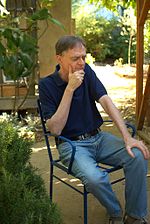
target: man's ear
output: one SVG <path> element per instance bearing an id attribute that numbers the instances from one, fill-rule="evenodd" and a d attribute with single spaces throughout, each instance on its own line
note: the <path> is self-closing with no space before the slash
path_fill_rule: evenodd
<path id="1" fill-rule="evenodd" d="M 56 55 L 56 59 L 58 64 L 61 64 L 62 60 L 61 59 L 61 55 Z"/>

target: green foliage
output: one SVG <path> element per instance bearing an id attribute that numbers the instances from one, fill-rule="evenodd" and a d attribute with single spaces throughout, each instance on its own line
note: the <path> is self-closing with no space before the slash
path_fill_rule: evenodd
<path id="1" fill-rule="evenodd" d="M 32 7 L 25 9 L 27 10 L 22 11 L 15 9 L 9 13 L 5 8 L 5 4 L 3 5 L 1 0 L 0 1 L 2 7 L 2 11 L 0 18 L 0 67 L 3 71 L 5 76 L 13 80 L 16 87 L 15 90 L 15 96 L 13 108 L 12 112 L 14 113 L 19 110 L 19 109 L 23 104 L 27 98 L 28 94 L 34 94 L 35 88 L 35 81 L 37 77 L 38 59 L 38 41 L 37 37 L 38 21 L 46 21 L 46 23 L 49 21 L 63 29 L 65 29 L 64 27 L 57 19 L 53 18 L 50 12 L 50 8 L 54 0 L 44 0 L 36 1 L 38 5 L 36 10 L 32 9 Z M 17 96 L 19 91 L 17 91 L 21 83 L 26 86 L 27 92 L 24 98 L 20 104 L 17 104 Z M 47 31 L 45 29 L 39 38 Z M 27 4 L 22 2 L 21 0 L 20 4 Z M 15 5 L 19 3 L 17 3 L 17 1 Z"/>
<path id="2" fill-rule="evenodd" d="M 89 52 L 91 53 L 94 58 L 95 56 L 96 61 L 100 61 L 104 59 L 108 49 L 107 49 L 106 45 L 103 40 L 105 39 L 106 27 L 106 20 L 102 17 L 98 17 L 97 19 L 94 13 L 95 12 L 90 13 L 86 13 L 88 12 L 86 8 L 86 6 L 82 6 L 78 12 L 76 19 L 76 31 L 77 35 L 82 36 L 86 42 L 87 48 L 87 52 Z M 105 29 L 105 33 L 104 31 Z"/>
<path id="3" fill-rule="evenodd" d="M 39 129 L 40 126 L 41 128 L 41 123 L 39 118 L 40 117 L 29 113 L 26 113 L 26 115 L 22 116 L 16 113 L 15 115 L 12 114 L 2 113 L 2 115 L 0 115 L 0 121 L 6 122 L 7 120 L 8 124 L 10 121 L 14 128 L 18 128 L 17 129 L 19 136 L 21 136 L 27 139 L 29 139 L 33 141 L 34 142 L 36 137 L 37 129 Z"/>
<path id="4" fill-rule="evenodd" d="M 121 35 L 121 24 L 116 17 L 114 17 L 108 20 L 101 16 L 97 16 L 97 12 L 85 13 L 84 11 L 84 7 L 85 6 L 81 7 L 76 18 L 76 31 L 77 35 L 81 36 L 85 39 L 87 46 L 87 52 L 90 52 L 91 54 L 95 59 L 97 61 L 103 62 L 107 60 L 107 58 L 112 58 L 110 59 L 114 60 L 119 57 L 123 57 L 125 62 L 126 60 L 127 62 L 127 54 L 128 44 L 125 37 Z"/>
<path id="5" fill-rule="evenodd" d="M 108 62 L 106 61 L 112 62 L 119 58 L 123 58 L 124 63 L 127 63 L 129 60 L 129 55 L 131 63 L 135 63 L 135 54 L 136 50 L 135 48 L 136 44 L 135 33 L 136 28 L 135 23 L 135 18 L 134 13 L 131 7 L 127 10 L 124 11 L 124 16 L 117 17 L 112 15 L 106 18 L 100 14 L 99 8 L 91 6 L 87 3 L 80 6 L 76 0 L 73 0 L 73 11 L 76 21 L 76 31 L 77 35 L 82 36 L 85 40 L 87 44 L 87 52 L 90 52 L 96 61 L 104 62 Z M 110 4 L 109 0 L 107 3 Z"/>
<path id="6" fill-rule="evenodd" d="M 66 28 L 62 25 L 59 21 L 52 17 L 50 12 L 50 8 L 53 2 L 52 0 L 41 0 L 38 4 L 38 9 L 34 12 L 27 13 L 28 9 L 25 14 L 24 12 L 20 12 L 15 18 L 11 14 L 7 14 L 1 18 L 0 29 L 0 69 L 3 69 L 4 74 L 15 81 L 22 77 L 30 76 L 35 68 L 37 64 L 35 59 L 38 51 L 37 43 L 37 39 L 33 35 L 37 26 L 37 21 L 42 20 L 48 20 L 54 24 L 64 29 Z M 22 29 L 21 24 L 22 20 L 26 24 L 26 28 Z"/>
<path id="7" fill-rule="evenodd" d="M 46 8 L 51 9 L 52 5 L 54 5 L 57 0 L 41 0 L 37 3 L 40 5 L 40 8 Z"/>
<path id="8" fill-rule="evenodd" d="M 35 63 L 33 59 L 37 53 L 36 40 L 26 33 L 22 32 L 19 28 L 8 27 L 2 28 L 0 28 L 0 40 L 1 38 L 0 56 L 1 60 L 0 64 L 0 68 L 4 70 L 6 76 L 10 78 L 15 81 L 16 80 L 22 77 L 25 77 L 31 74 L 33 70 L 35 65 L 34 63 Z"/>
<path id="9" fill-rule="evenodd" d="M 80 9 L 83 2 L 82 0 L 72 0 L 72 16 L 73 18 L 76 17 L 76 16 L 78 13 Z"/>
<path id="10" fill-rule="evenodd" d="M 26 164 L 29 159 L 31 152 L 30 143 L 31 145 L 31 143 L 24 139 L 20 137 L 18 137 L 18 134 L 11 124 L 8 124 L 5 122 L 0 125 L 0 134 L 1 132 L 0 144 L 3 148 L 3 150 L 1 150 L 2 162 L 4 168 L 9 172 L 13 174 L 18 173 L 22 171 L 26 165 Z"/>
<path id="11" fill-rule="evenodd" d="M 132 7 L 130 7 L 124 11 L 124 15 L 121 17 L 120 18 L 120 23 L 122 24 L 122 28 L 121 35 L 125 37 L 128 41 L 128 64 L 130 65 L 131 62 L 135 63 L 135 58 L 136 52 L 135 54 L 136 37 L 136 18 L 134 14 L 134 11 Z"/>
<path id="12" fill-rule="evenodd" d="M 60 224 L 61 222 L 60 212 L 55 204 L 51 203 L 45 189 L 44 183 L 40 175 L 37 174 L 36 170 L 30 165 L 29 160 L 31 153 L 31 143 L 27 140 L 19 136 L 17 130 L 13 127 L 11 123 L 4 122 L 0 122 L 0 143 L 1 147 L 0 154 L 0 187 L 0 222 L 4 224 L 36 224 Z"/>
<path id="13" fill-rule="evenodd" d="M 59 21 L 52 17 L 52 16 L 49 10 L 47 9 L 49 8 L 41 8 L 43 9 L 39 10 L 33 14 L 30 18 L 32 21 L 43 20 L 48 20 L 54 24 L 59 26 L 63 29 L 65 30 L 65 29 L 62 23 L 59 22 Z"/>
<path id="14" fill-rule="evenodd" d="M 136 6 L 136 0 L 129 0 L 131 1 L 125 0 L 112 0 L 114 1 L 110 0 L 89 0 L 89 3 L 93 3 L 97 5 L 99 7 L 103 6 L 104 7 L 108 8 L 108 9 L 113 11 L 116 12 L 117 10 L 117 6 L 119 5 L 123 7 L 124 8 L 128 8 L 130 6 L 133 8 L 137 7 Z"/>
<path id="15" fill-rule="evenodd" d="M 128 40 L 128 60 L 127 57 L 127 52 L 125 57 L 125 54 L 124 57 L 124 61 L 129 63 L 130 65 L 130 62 L 135 63 L 136 59 L 136 55 L 135 57 L 136 51 L 136 37 L 135 39 L 136 31 L 136 23 L 135 19 L 136 9 L 136 0 L 129 0 L 131 1 L 125 0 L 113 0 L 115 1 L 107 0 L 88 0 L 88 2 L 93 4 L 98 8 L 105 7 L 113 12 L 120 17 L 122 24 L 122 34 L 120 35 L 124 36 L 124 39 Z M 145 62 L 148 63 L 149 63 L 150 53 L 150 44 L 149 46 L 150 40 L 150 23 L 148 19 L 145 24 L 144 33 L 144 44 Z M 134 15 L 133 13 L 134 11 Z"/>

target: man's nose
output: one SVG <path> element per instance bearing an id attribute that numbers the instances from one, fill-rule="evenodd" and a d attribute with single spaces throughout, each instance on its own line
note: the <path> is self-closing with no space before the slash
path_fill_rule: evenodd
<path id="1" fill-rule="evenodd" d="M 78 63 L 82 65 L 86 62 L 85 61 L 83 58 L 79 58 Z"/>

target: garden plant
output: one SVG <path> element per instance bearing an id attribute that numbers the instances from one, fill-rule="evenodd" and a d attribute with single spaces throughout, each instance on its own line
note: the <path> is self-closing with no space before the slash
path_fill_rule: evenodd
<path id="1" fill-rule="evenodd" d="M 43 180 L 39 174 L 37 174 L 37 170 L 30 164 L 30 159 L 32 142 L 20 136 L 16 128 L 10 122 L 4 121 L 0 121 L 0 143 L 1 147 L 0 154 L 0 214 L 0 223 L 7 224 L 44 224 L 62 224 L 61 214 L 56 204 L 50 202 L 50 200 L 45 188 Z"/>

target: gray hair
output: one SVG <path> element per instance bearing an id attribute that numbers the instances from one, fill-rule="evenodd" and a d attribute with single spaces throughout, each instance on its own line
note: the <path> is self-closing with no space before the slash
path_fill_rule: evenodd
<path id="1" fill-rule="evenodd" d="M 57 42 L 55 46 L 56 54 L 56 55 L 60 55 L 65 51 L 69 49 L 73 49 L 77 44 L 80 44 L 84 46 L 85 48 L 86 46 L 86 45 L 84 41 L 81 37 L 71 35 L 67 35 L 62 37 L 57 41 Z"/>

